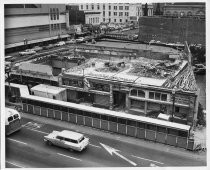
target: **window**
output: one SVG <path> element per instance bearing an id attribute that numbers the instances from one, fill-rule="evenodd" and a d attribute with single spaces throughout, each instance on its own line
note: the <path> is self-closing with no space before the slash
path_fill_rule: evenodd
<path id="1" fill-rule="evenodd" d="M 167 94 L 162 94 L 161 97 L 162 102 L 163 101 L 167 101 Z"/>
<path id="2" fill-rule="evenodd" d="M 100 5 L 97 5 L 97 9 L 100 10 Z"/>
<path id="3" fill-rule="evenodd" d="M 60 140 L 64 140 L 64 138 L 60 136 L 56 136 L 56 138 Z"/>
<path id="4" fill-rule="evenodd" d="M 119 16 L 123 16 L 123 12 L 119 12 Z"/>
<path id="5" fill-rule="evenodd" d="M 179 107 L 175 107 L 175 112 L 177 112 L 178 113 L 180 109 Z"/>
<path id="6" fill-rule="evenodd" d="M 57 9 L 53 8 L 53 14 L 54 18 L 53 16 L 54 20 L 56 20 L 56 10 Z"/>
<path id="7" fill-rule="evenodd" d="M 103 11 L 103 15 L 105 18 L 105 11 Z"/>
<path id="8" fill-rule="evenodd" d="M 155 98 L 156 100 L 160 100 L 160 98 L 161 94 L 159 93 L 155 93 Z"/>
<path id="9" fill-rule="evenodd" d="M 81 9 L 83 10 L 83 5 L 81 5 Z"/>
<path id="10" fill-rule="evenodd" d="M 104 115 L 101 115 L 101 119 L 104 120 L 108 120 L 108 116 Z"/>
<path id="11" fill-rule="evenodd" d="M 59 20 L 59 10 L 60 9 L 56 8 L 57 12 L 57 20 Z"/>
<path id="12" fill-rule="evenodd" d="M 8 116 L 8 120 L 10 123 L 13 119 L 13 117 L 11 115 L 9 118 Z"/>
<path id="13" fill-rule="evenodd" d="M 111 5 L 109 5 L 109 10 L 111 10 Z"/>
<path id="14" fill-rule="evenodd" d="M 131 92 L 132 97 L 133 96 L 137 96 L 137 90 L 136 89 L 132 89 Z"/>
<path id="15" fill-rule="evenodd" d="M 109 22 L 111 22 L 111 18 L 109 18 Z"/>
<path id="16" fill-rule="evenodd" d="M 92 10 L 94 10 L 94 5 L 92 3 Z"/>
<path id="17" fill-rule="evenodd" d="M 154 99 L 154 92 L 149 92 L 149 99 Z"/>
<path id="18" fill-rule="evenodd" d="M 140 109 L 144 109 L 144 105 L 145 105 L 143 101 L 135 100 L 132 99 L 131 102 L 131 107 L 134 108 Z"/>
<path id="19" fill-rule="evenodd" d="M 117 10 L 117 6 L 114 6 L 114 10 Z"/>
<path id="20" fill-rule="evenodd" d="M 95 18 L 93 18 L 93 24 L 95 22 Z"/>
<path id="21" fill-rule="evenodd" d="M 88 117 L 92 117 L 92 113 L 90 112 L 88 112 L 84 111 L 84 116 Z"/>
<path id="22" fill-rule="evenodd" d="M 123 10 L 123 6 L 119 6 L 119 10 Z"/>
<path id="23" fill-rule="evenodd" d="M 86 9 L 88 9 L 88 5 L 86 5 Z"/>
<path id="24" fill-rule="evenodd" d="M 117 12 L 114 12 L 114 16 L 117 16 Z"/>
<path id="25" fill-rule="evenodd" d="M 92 117 L 95 118 L 101 119 L 100 118 L 101 115 L 97 113 L 92 113 Z"/>
<path id="26" fill-rule="evenodd" d="M 122 19 L 120 19 L 120 22 L 122 22 Z"/>
<path id="27" fill-rule="evenodd" d="M 141 90 L 138 90 L 138 96 L 140 97 L 144 97 L 145 99 L 145 92 Z"/>
<path id="28" fill-rule="evenodd" d="M 178 135 L 178 130 L 172 129 L 168 129 L 168 134 L 177 135 Z"/>
<path id="29" fill-rule="evenodd" d="M 103 22 L 105 22 L 105 18 L 103 18 Z"/>
<path id="30" fill-rule="evenodd" d="M 116 19 L 114 19 L 114 22 L 116 22 Z"/>
<path id="31" fill-rule="evenodd" d="M 103 10 L 105 10 L 105 4 L 103 4 Z"/>
<path id="32" fill-rule="evenodd" d="M 109 16 L 111 16 L 111 12 L 109 10 Z"/>
<path id="33" fill-rule="evenodd" d="M 129 16 L 129 12 L 125 12 L 125 16 Z"/>
<path id="34" fill-rule="evenodd" d="M 125 6 L 125 10 L 129 10 L 129 6 Z"/>
<path id="35" fill-rule="evenodd" d="M 50 8 L 50 15 L 52 21 L 53 19 L 53 10 L 54 9 Z"/>

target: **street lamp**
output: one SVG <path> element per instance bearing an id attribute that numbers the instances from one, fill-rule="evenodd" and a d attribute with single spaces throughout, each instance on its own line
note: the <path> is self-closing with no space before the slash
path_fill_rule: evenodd
<path id="1" fill-rule="evenodd" d="M 173 106 L 172 104 L 172 114 L 171 121 L 173 122 L 174 115 L 175 111 L 175 101 L 176 89 L 177 91 L 176 85 L 172 90 Z"/>

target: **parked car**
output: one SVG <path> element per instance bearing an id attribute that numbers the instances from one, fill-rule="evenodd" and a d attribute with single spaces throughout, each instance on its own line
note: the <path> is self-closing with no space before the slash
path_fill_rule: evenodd
<path id="1" fill-rule="evenodd" d="M 85 38 L 84 37 L 80 37 L 76 39 L 76 42 L 84 42 L 85 40 Z"/>
<path id="2" fill-rule="evenodd" d="M 43 47 L 36 46 L 31 49 L 37 52 L 43 50 Z"/>
<path id="3" fill-rule="evenodd" d="M 195 64 L 193 70 L 195 74 L 206 74 L 206 67 L 202 64 Z"/>
<path id="4" fill-rule="evenodd" d="M 21 56 L 25 55 L 36 54 L 36 51 L 35 51 L 31 49 L 26 49 L 25 51 L 19 52 L 19 55 L 23 55 Z"/>
<path id="5" fill-rule="evenodd" d="M 44 136 L 44 141 L 49 145 L 54 145 L 65 148 L 71 150 L 81 151 L 87 147 L 89 143 L 89 138 L 85 137 L 83 134 L 67 130 L 62 130 L 64 131 L 54 131 L 46 136 Z"/>
<path id="6" fill-rule="evenodd" d="M 65 45 L 65 42 L 63 41 L 61 41 L 57 43 L 56 42 L 55 46 L 61 46 Z"/>
<path id="7" fill-rule="evenodd" d="M 72 44 L 76 43 L 76 40 L 75 39 L 71 39 L 65 42 L 67 44 Z"/>

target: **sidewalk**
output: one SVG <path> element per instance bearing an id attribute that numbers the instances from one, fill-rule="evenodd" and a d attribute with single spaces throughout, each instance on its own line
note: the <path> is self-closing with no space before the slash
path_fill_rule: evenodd
<path id="1" fill-rule="evenodd" d="M 69 128 L 74 131 L 78 131 L 82 133 L 94 135 L 120 141 L 127 142 L 127 143 L 139 146 L 150 149 L 152 149 L 163 152 L 168 152 L 172 153 L 176 155 L 180 155 L 188 157 L 195 158 L 201 160 L 206 161 L 206 153 L 204 152 L 198 154 L 181 148 L 171 146 L 153 142 L 126 136 L 109 132 L 104 131 L 89 127 L 80 125 L 73 124 L 69 122 L 66 122 L 49 118 L 39 116 L 25 113 L 21 113 L 21 116 L 24 118 L 32 119 L 32 120 L 41 122 L 45 124 L 55 125 L 60 127 L 64 129 L 69 129 Z"/>

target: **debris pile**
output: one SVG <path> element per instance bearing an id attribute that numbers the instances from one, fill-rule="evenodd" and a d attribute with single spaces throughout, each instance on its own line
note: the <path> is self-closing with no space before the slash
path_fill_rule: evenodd
<path id="1" fill-rule="evenodd" d="M 175 86 L 179 89 L 181 89 L 185 91 L 197 91 L 197 87 L 196 82 L 193 71 L 191 66 L 189 66 L 181 72 L 178 76 L 174 78 L 176 80 L 172 81 L 173 80 L 169 79 L 163 84 L 163 87 L 170 88 L 174 88 Z"/>

